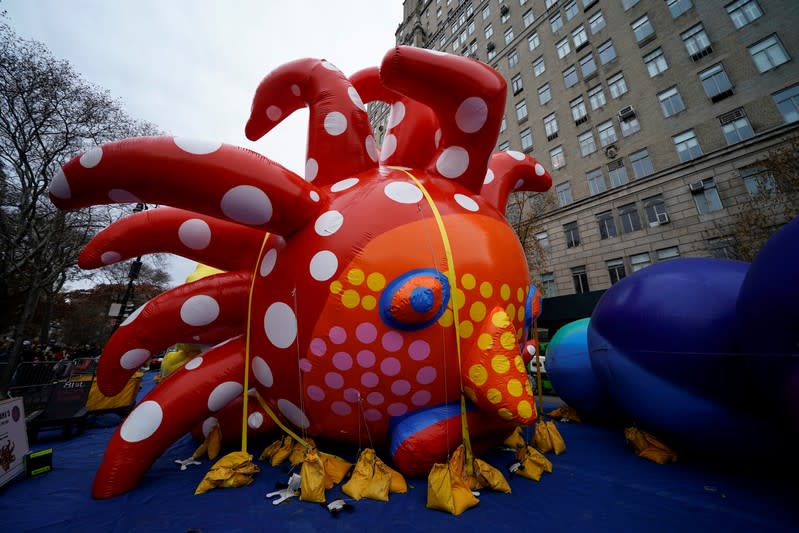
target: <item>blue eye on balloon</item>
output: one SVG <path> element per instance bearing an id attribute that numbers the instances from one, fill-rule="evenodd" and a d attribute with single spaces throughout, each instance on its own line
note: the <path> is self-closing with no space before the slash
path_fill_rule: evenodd
<path id="1" fill-rule="evenodd" d="M 381 318 L 386 325 L 399 330 L 412 331 L 423 329 L 435 323 L 445 311 L 450 298 L 450 288 L 448 279 L 445 275 L 434 269 L 416 269 L 407 272 L 391 281 L 382 292 L 379 301 L 379 311 Z"/>

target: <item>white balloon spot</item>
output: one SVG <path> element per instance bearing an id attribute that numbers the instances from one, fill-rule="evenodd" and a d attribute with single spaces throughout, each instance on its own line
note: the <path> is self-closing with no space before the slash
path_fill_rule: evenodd
<path id="1" fill-rule="evenodd" d="M 305 180 L 312 183 L 317 176 L 319 168 L 316 159 L 311 158 L 306 161 L 305 172 Z"/>
<path id="2" fill-rule="evenodd" d="M 233 400 L 242 394 L 243 390 L 243 384 L 233 381 L 227 381 L 216 386 L 208 397 L 207 405 L 209 410 L 213 412 L 219 411 Z"/>
<path id="3" fill-rule="evenodd" d="M 125 190 L 121 189 L 111 189 L 108 194 L 109 199 L 116 203 L 139 203 L 140 201 L 138 197 L 131 193 Z"/>
<path id="4" fill-rule="evenodd" d="M 276 263 L 277 255 L 277 250 L 273 248 L 268 251 L 264 256 L 261 262 L 259 272 L 261 277 L 265 277 L 271 273 Z"/>
<path id="5" fill-rule="evenodd" d="M 175 137 L 173 140 L 180 149 L 186 152 L 197 155 L 203 155 L 213 153 L 223 146 L 221 142 L 215 141 L 202 140 L 180 137 Z"/>
<path id="6" fill-rule="evenodd" d="M 482 128 L 486 121 L 488 112 L 487 104 L 482 98 L 476 97 L 469 97 L 462 102 L 455 113 L 455 121 L 459 129 L 465 133 L 473 133 L 478 131 Z"/>
<path id="7" fill-rule="evenodd" d="M 325 68 L 329 70 L 337 72 L 342 72 L 336 66 L 328 61 L 322 59 L 321 64 L 324 68 Z"/>
<path id="8" fill-rule="evenodd" d="M 163 419 L 163 411 L 160 405 L 151 399 L 143 402 L 132 411 L 126 418 L 120 429 L 120 436 L 124 441 L 133 443 L 145 440 L 157 431 Z"/>
<path id="9" fill-rule="evenodd" d="M 136 369 L 143 365 L 151 356 L 151 352 L 146 349 L 138 348 L 140 349 L 133 349 L 126 352 L 120 359 L 120 366 L 125 369 L 130 370 Z"/>
<path id="10" fill-rule="evenodd" d="M 368 135 L 365 141 L 365 148 L 369 157 L 372 161 L 377 162 L 378 158 L 376 142 L 373 135 Z"/>
<path id="11" fill-rule="evenodd" d="M 343 226 L 344 218 L 340 212 L 335 210 L 331 210 L 320 215 L 315 222 L 314 229 L 317 234 L 323 237 L 329 236 L 335 233 Z"/>
<path id="12" fill-rule="evenodd" d="M 271 201 L 266 193 L 260 189 L 256 187 L 248 185 L 241 185 L 232 188 L 224 195 L 221 201 L 221 210 L 230 219 L 243 224 L 252 225 L 259 225 L 267 223 L 271 218 L 273 213 L 273 209 Z"/>
<path id="13" fill-rule="evenodd" d="M 267 106 L 266 113 L 267 117 L 272 121 L 278 121 L 282 115 L 282 111 L 279 107 L 274 105 Z"/>
<path id="14" fill-rule="evenodd" d="M 203 421 L 202 428 L 203 436 L 207 437 L 215 426 L 219 424 L 218 419 L 214 417 L 209 417 Z"/>
<path id="15" fill-rule="evenodd" d="M 267 310 L 264 316 L 264 329 L 267 337 L 273 345 L 279 348 L 287 348 L 292 345 L 296 338 L 298 329 L 296 316 L 290 306 L 282 302 L 274 302 Z"/>
<path id="16" fill-rule="evenodd" d="M 71 196 L 71 191 L 65 175 L 62 169 L 59 168 L 53 177 L 50 186 L 49 193 L 56 198 L 65 199 L 69 199 Z"/>
<path id="17" fill-rule="evenodd" d="M 113 251 L 109 251 L 102 253 L 100 258 L 102 263 L 106 265 L 118 262 L 122 257 L 120 253 Z"/>
<path id="18" fill-rule="evenodd" d="M 197 250 L 205 249 L 210 244 L 211 236 L 211 231 L 209 225 L 204 221 L 200 219 L 189 219 L 181 224 L 178 231 L 178 235 L 181 242 L 190 249 Z"/>
<path id="19" fill-rule="evenodd" d="M 218 302 L 210 296 L 204 295 L 197 295 L 189 298 L 182 305 L 180 311 L 180 316 L 183 322 L 191 326 L 204 326 L 209 324 L 218 318 L 220 311 Z"/>
<path id="20" fill-rule="evenodd" d="M 133 322 L 139 316 L 146 306 L 147 304 L 146 303 L 141 306 L 132 312 L 125 321 L 120 324 L 120 327 L 125 326 Z"/>
<path id="21" fill-rule="evenodd" d="M 488 184 L 492 182 L 493 181 L 495 177 L 493 171 L 490 169 L 488 169 L 484 180 L 484 184 Z"/>
<path id="22" fill-rule="evenodd" d="M 545 175 L 545 170 L 543 166 L 539 163 L 536 163 L 534 168 L 535 170 L 536 175 L 541 176 Z"/>
<path id="23" fill-rule="evenodd" d="M 103 153 L 102 148 L 98 146 L 89 150 L 81 156 L 79 160 L 81 165 L 85 168 L 92 168 L 98 165 L 102 158 Z"/>
<path id="24" fill-rule="evenodd" d="M 193 358 L 184 365 L 185 370 L 193 370 L 200 367 L 204 361 L 202 356 L 196 356 Z"/>
<path id="25" fill-rule="evenodd" d="M 514 159 L 519 161 L 523 161 L 525 159 L 525 155 L 523 153 L 513 150 L 507 150 L 506 153 Z"/>
<path id="26" fill-rule="evenodd" d="M 309 194 L 310 197 L 313 202 L 319 202 L 320 198 L 320 196 L 318 192 L 316 191 L 311 191 Z"/>
<path id="27" fill-rule="evenodd" d="M 324 128 L 327 133 L 332 136 L 338 136 L 346 131 L 347 125 L 347 119 L 342 113 L 335 111 L 326 115 L 324 122 Z"/>
<path id="28" fill-rule="evenodd" d="M 442 138 L 442 131 L 441 129 L 437 129 L 434 135 L 434 142 L 436 149 L 439 146 Z"/>
<path id="29" fill-rule="evenodd" d="M 248 426 L 253 429 L 257 429 L 260 428 L 264 421 L 263 415 L 259 412 L 254 412 L 248 416 Z"/>
<path id="30" fill-rule="evenodd" d="M 459 193 L 454 195 L 454 199 L 460 206 L 469 211 L 475 212 L 479 210 L 479 207 L 476 201 L 469 197 L 465 195 Z"/>
<path id="31" fill-rule="evenodd" d="M 359 181 L 359 178 L 348 178 L 340 181 L 336 183 L 331 186 L 331 192 L 341 192 L 350 188 L 356 185 Z"/>
<path id="32" fill-rule="evenodd" d="M 309 266 L 311 276 L 318 281 L 325 281 L 333 277 L 338 267 L 338 260 L 334 253 L 328 250 L 323 250 L 316 253 L 312 258 Z"/>
<path id="33" fill-rule="evenodd" d="M 397 139 L 395 135 L 391 134 L 387 134 L 384 138 L 380 154 L 381 160 L 385 161 L 394 153 L 397 147 Z"/>
<path id="34" fill-rule="evenodd" d="M 278 409 L 288 420 L 298 428 L 305 429 L 310 426 L 310 422 L 304 413 L 294 404 L 288 400 L 284 399 L 279 399 L 277 403 Z"/>
<path id="35" fill-rule="evenodd" d="M 468 167 L 469 161 L 469 156 L 467 151 L 461 147 L 454 146 L 445 149 L 438 158 L 436 162 L 436 170 L 444 177 L 452 179 L 457 178 L 463 174 Z"/>
<path id="36" fill-rule="evenodd" d="M 272 371 L 267 362 L 262 357 L 256 357 L 253 359 L 252 366 L 253 372 L 259 383 L 268 388 L 272 387 L 274 380 Z"/>
<path id="37" fill-rule="evenodd" d="M 395 127 L 403 121 L 405 114 L 405 105 L 401 102 L 396 102 L 391 106 L 388 123 L 387 127 L 390 129 Z"/>
<path id="38" fill-rule="evenodd" d="M 296 96 L 300 96 L 301 92 L 300 88 L 298 85 L 294 84 L 291 87 L 291 89 L 292 93 Z"/>
<path id="39" fill-rule="evenodd" d="M 366 108 L 362 100 L 362 99 L 357 91 L 353 86 L 349 86 L 347 90 L 348 94 L 354 105 L 362 111 L 366 111 Z"/>
<path id="40" fill-rule="evenodd" d="M 385 186 L 384 193 L 388 198 L 396 202 L 404 204 L 415 204 L 422 200 L 424 194 L 416 185 L 405 182 L 391 182 Z"/>

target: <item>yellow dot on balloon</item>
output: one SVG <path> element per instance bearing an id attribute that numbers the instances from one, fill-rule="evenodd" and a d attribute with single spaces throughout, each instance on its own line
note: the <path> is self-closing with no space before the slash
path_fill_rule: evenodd
<path id="1" fill-rule="evenodd" d="M 494 371 L 500 374 L 503 374 L 508 372 L 510 368 L 510 362 L 506 356 L 502 355 L 497 355 L 492 358 L 491 362 L 491 366 Z"/>
<path id="2" fill-rule="evenodd" d="M 525 373 L 526 371 L 524 364 L 524 362 L 521 356 L 517 355 L 514 359 L 514 364 L 517 370 L 521 373 Z"/>
<path id="3" fill-rule="evenodd" d="M 521 288 L 517 289 L 517 299 L 519 303 L 523 302 L 524 300 L 524 292 L 523 288 L 519 287 Z"/>
<path id="4" fill-rule="evenodd" d="M 491 318 L 493 325 L 499 328 L 504 328 L 508 326 L 510 322 L 508 315 L 503 311 L 498 311 L 493 314 Z"/>
<path id="5" fill-rule="evenodd" d="M 450 327 L 453 323 L 453 315 L 451 310 L 447 309 L 443 313 L 438 322 L 442 327 Z"/>
<path id="6" fill-rule="evenodd" d="M 484 351 L 488 349 L 492 346 L 493 342 L 491 335 L 486 333 L 482 333 L 478 338 L 478 347 Z"/>
<path id="7" fill-rule="evenodd" d="M 497 412 L 500 417 L 506 420 L 511 420 L 513 417 L 513 413 L 508 409 L 503 407 L 499 409 L 498 408 Z"/>
<path id="8" fill-rule="evenodd" d="M 474 364 L 469 368 L 468 373 L 469 378 L 476 386 L 481 386 L 487 381 L 488 375 L 486 368 L 480 364 Z"/>
<path id="9" fill-rule="evenodd" d="M 520 416 L 524 419 L 528 419 L 533 416 L 533 410 L 531 405 L 527 400 L 523 400 L 518 403 L 517 410 Z"/>
<path id="10" fill-rule="evenodd" d="M 385 286 L 386 283 L 385 278 L 382 274 L 378 273 L 371 273 L 367 278 L 367 285 L 371 290 L 376 292 L 382 290 Z"/>
<path id="11" fill-rule="evenodd" d="M 362 298 L 361 303 L 362 307 L 367 311 L 372 310 L 376 307 L 376 297 L 369 295 L 367 295 Z"/>
<path id="12" fill-rule="evenodd" d="M 532 388 L 532 386 L 529 380 L 525 383 L 525 391 L 528 396 L 534 396 Z"/>
<path id="13" fill-rule="evenodd" d="M 509 285 L 505 284 L 504 283 L 501 287 L 500 292 L 501 298 L 504 300 L 508 300 L 510 297 L 510 289 Z"/>
<path id="14" fill-rule="evenodd" d="M 514 332 L 506 331 L 501 334 L 500 339 L 500 343 L 503 348 L 507 350 L 513 349 L 516 343 L 516 339 L 513 333 Z"/>
<path id="15" fill-rule="evenodd" d="M 473 289 L 476 285 L 476 281 L 475 277 L 471 274 L 468 273 L 463 275 L 461 281 L 462 285 L 465 289 L 469 290 Z"/>
<path id="16" fill-rule="evenodd" d="M 465 293 L 459 288 L 455 288 L 453 295 L 453 300 L 455 307 L 455 309 L 460 310 L 464 306 L 465 302 Z"/>
<path id="17" fill-rule="evenodd" d="M 469 313 L 470 317 L 474 322 L 479 322 L 485 318 L 486 310 L 485 306 L 482 302 L 478 301 L 473 303 L 470 307 Z"/>
<path id="18" fill-rule="evenodd" d="M 337 281 L 333 281 L 330 285 L 330 289 L 331 293 L 335 294 L 339 294 L 341 291 L 343 287 L 342 283 L 340 281 L 336 280 Z"/>
<path id="19" fill-rule="evenodd" d="M 461 338 L 467 338 L 471 337 L 474 332 L 474 327 L 471 321 L 464 321 L 459 324 L 459 333 Z"/>
<path id="20" fill-rule="evenodd" d="M 346 307 L 350 309 L 354 308 L 359 305 L 360 300 L 360 296 L 355 290 L 349 289 L 344 291 L 341 297 L 342 304 Z"/>
<path id="21" fill-rule="evenodd" d="M 510 303 L 506 308 L 506 312 L 509 317 L 510 320 L 512 320 L 516 313 L 516 306 L 512 303 Z"/>
<path id="22" fill-rule="evenodd" d="M 522 306 L 518 307 L 517 316 L 519 322 L 524 322 L 526 314 L 525 312 L 525 308 Z"/>
<path id="23" fill-rule="evenodd" d="M 487 389 L 486 395 L 487 399 L 493 404 L 499 403 L 502 399 L 502 393 L 498 389 L 494 388 Z"/>
<path id="24" fill-rule="evenodd" d="M 490 298 L 493 294 L 493 289 L 492 285 L 488 282 L 483 282 L 480 286 L 480 294 L 485 298 Z"/>
<path id="25" fill-rule="evenodd" d="M 353 285 L 358 286 L 362 284 L 365 278 L 365 274 L 361 269 L 353 268 L 348 272 L 347 277 L 348 281 Z"/>
<path id="26" fill-rule="evenodd" d="M 512 379 L 508 381 L 507 388 L 508 392 L 514 397 L 519 397 L 522 395 L 523 389 L 522 383 L 517 379 Z"/>

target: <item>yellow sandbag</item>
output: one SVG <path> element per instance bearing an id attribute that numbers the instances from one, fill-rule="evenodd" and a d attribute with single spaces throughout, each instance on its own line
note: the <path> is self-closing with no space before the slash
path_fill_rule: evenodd
<path id="1" fill-rule="evenodd" d="M 515 471 L 515 474 L 529 479 L 540 481 L 542 474 L 545 472 L 551 473 L 553 469 L 552 463 L 540 452 L 532 446 L 527 446 L 526 448 L 520 449 L 517 453 L 517 461 L 521 463 L 521 467 Z"/>
<path id="2" fill-rule="evenodd" d="M 631 445 L 636 454 L 638 454 L 647 448 L 649 444 L 644 436 L 643 432 L 633 427 L 625 428 L 624 432 L 626 441 Z"/>
<path id="3" fill-rule="evenodd" d="M 290 455 L 292 451 L 293 447 L 293 439 L 289 436 L 285 436 L 281 444 L 280 448 L 272 455 L 271 462 L 271 466 L 276 466 L 280 464 L 287 459 Z"/>
<path id="4" fill-rule="evenodd" d="M 342 487 L 342 491 L 349 496 L 357 500 L 364 498 L 377 499 L 383 501 L 387 501 L 391 481 L 391 477 L 385 467 L 378 467 L 377 462 L 379 461 L 373 449 L 367 448 L 362 451 L 357 460 L 350 478 Z"/>
<path id="5" fill-rule="evenodd" d="M 353 464 L 340 457 L 330 454 L 322 452 L 318 452 L 323 464 L 325 475 L 325 488 L 330 489 L 336 484 L 340 483 L 349 471 Z"/>
<path id="6" fill-rule="evenodd" d="M 302 461 L 302 465 L 300 473 L 301 478 L 300 485 L 300 500 L 307 501 L 318 503 L 325 503 L 325 476 L 324 467 L 321 459 L 315 449 L 308 448 Z"/>
<path id="7" fill-rule="evenodd" d="M 389 497 L 391 481 L 391 476 L 385 464 L 379 458 L 375 458 L 373 474 L 370 482 L 366 484 L 362 493 L 362 497 L 382 501 L 388 501 Z"/>
<path id="8" fill-rule="evenodd" d="M 533 443 L 535 448 L 542 453 L 552 451 L 553 446 L 549 431 L 543 421 L 539 421 L 536 425 L 533 437 Z"/>
<path id="9" fill-rule="evenodd" d="M 574 408 L 570 406 L 562 405 L 552 410 L 548 415 L 550 418 L 563 421 L 581 423 L 581 418 L 578 412 Z"/>
<path id="10" fill-rule="evenodd" d="M 481 488 L 488 488 L 505 493 L 511 493 L 511 489 L 507 481 L 501 472 L 497 469 L 484 461 L 480 459 L 474 459 L 474 471 Z"/>
<path id="11" fill-rule="evenodd" d="M 253 481 L 251 476 L 260 471 L 259 467 L 252 463 L 252 455 L 242 451 L 237 451 L 226 455 L 214 464 L 195 490 L 195 495 L 204 493 L 214 488 L 233 488 L 248 485 Z"/>
<path id="12" fill-rule="evenodd" d="M 207 437 L 208 444 L 207 451 L 207 455 L 210 460 L 215 459 L 219 454 L 221 450 L 222 439 L 221 430 L 219 424 L 215 424 L 212 428 Z"/>
<path id="13" fill-rule="evenodd" d="M 250 484 L 254 481 L 253 478 L 246 474 L 234 473 L 231 477 L 223 481 L 221 487 L 224 488 L 235 488 L 245 486 Z"/>
<path id="14" fill-rule="evenodd" d="M 428 477 L 427 508 L 445 511 L 455 515 L 459 515 L 469 508 L 476 506 L 479 502 L 462 478 L 453 475 L 452 467 L 448 464 L 434 464 Z"/>
<path id="15" fill-rule="evenodd" d="M 259 460 L 265 460 L 269 459 L 270 460 L 277 450 L 281 448 L 282 444 L 282 440 L 278 439 L 266 447 L 259 456 Z"/>
<path id="16" fill-rule="evenodd" d="M 666 445 L 652 435 L 633 427 L 625 429 L 625 437 L 632 447 L 636 454 L 640 457 L 650 460 L 659 464 L 664 464 L 667 462 L 676 462 L 678 458 L 677 454 Z"/>
<path id="17" fill-rule="evenodd" d="M 301 463 L 304 459 L 307 449 L 311 448 L 315 448 L 315 443 L 310 439 L 306 439 L 305 445 L 299 442 L 295 442 L 289 455 L 288 460 L 291 465 L 294 466 Z"/>
<path id="18" fill-rule="evenodd" d="M 390 477 L 390 485 L 389 489 L 391 493 L 407 493 L 408 488 L 407 483 L 403 475 L 397 471 L 387 465 L 384 462 L 383 465 L 389 473 Z"/>
<path id="19" fill-rule="evenodd" d="M 557 456 L 566 451 L 566 447 L 565 442 L 558 429 L 553 421 L 545 421 L 544 424 L 549 435 L 550 441 L 552 445 L 552 449 Z"/>
<path id="20" fill-rule="evenodd" d="M 207 455 L 208 445 L 208 441 L 207 436 L 193 453 L 192 456 L 193 459 L 198 459 L 203 456 Z"/>
<path id="21" fill-rule="evenodd" d="M 509 447 L 515 450 L 516 449 L 525 447 L 526 443 L 522 433 L 522 429 L 521 426 L 517 426 L 511 435 L 504 440 L 504 445 Z"/>

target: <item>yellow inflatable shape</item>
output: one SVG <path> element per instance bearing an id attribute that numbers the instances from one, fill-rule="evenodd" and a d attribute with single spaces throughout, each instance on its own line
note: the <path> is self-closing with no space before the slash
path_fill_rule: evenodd
<path id="1" fill-rule="evenodd" d="M 161 366 L 160 373 L 161 377 L 164 378 L 170 375 L 183 366 L 202 351 L 202 347 L 198 345 L 192 344 L 178 343 L 173 351 L 167 352 L 164 356 Z"/>
<path id="2" fill-rule="evenodd" d="M 205 265 L 198 263 L 194 271 L 185 278 L 185 283 L 190 283 L 209 276 L 214 275 L 226 272 L 221 270 Z"/>

